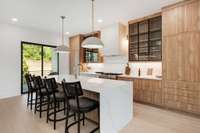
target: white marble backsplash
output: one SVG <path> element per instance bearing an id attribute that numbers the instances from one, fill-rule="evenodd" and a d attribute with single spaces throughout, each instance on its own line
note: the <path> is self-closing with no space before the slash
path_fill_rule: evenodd
<path id="1" fill-rule="evenodd" d="M 162 74 L 162 62 L 140 62 L 136 63 L 129 63 L 131 67 L 131 74 L 132 76 L 136 76 L 138 75 L 138 71 L 139 67 L 141 71 L 141 76 L 146 76 L 147 74 L 147 70 L 152 68 L 153 70 L 152 76 L 161 76 Z M 103 72 L 120 73 L 124 73 L 126 65 L 126 63 L 112 63 L 114 64 L 110 63 L 109 64 L 107 63 L 92 63 L 87 65 L 92 69 L 88 71 L 91 72 L 95 72 L 99 71 Z"/>

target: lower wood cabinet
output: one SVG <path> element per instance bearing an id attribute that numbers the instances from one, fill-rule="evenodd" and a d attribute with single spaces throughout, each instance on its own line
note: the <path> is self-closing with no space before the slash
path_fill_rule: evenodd
<path id="1" fill-rule="evenodd" d="M 143 79 L 142 79 L 134 79 L 133 82 L 134 99 L 134 101 L 136 101 L 146 103 L 157 105 L 161 105 L 163 104 L 162 99 L 162 81 L 160 80 Z"/>
<path id="2" fill-rule="evenodd" d="M 162 106 L 163 104 L 163 100 L 162 93 L 163 95 L 162 84 L 162 80 L 146 79 L 141 79 L 129 77 L 118 77 L 118 80 L 133 81 L 133 101 L 141 102 L 143 103 L 147 103 L 149 104 Z"/>
<path id="3" fill-rule="evenodd" d="M 176 81 L 163 81 L 163 92 L 164 106 L 169 108 L 176 109 L 181 110 L 179 111 L 184 111 L 196 114 L 200 114 L 200 83 L 196 82 L 177 81 Z"/>
<path id="4" fill-rule="evenodd" d="M 200 115 L 200 84 L 199 82 L 179 81 L 156 80 L 150 79 L 145 79 L 131 78 L 121 77 L 117 79 L 120 80 L 133 81 L 133 99 L 134 101 L 153 105 L 159 106 L 164 108 L 176 110 L 190 113 Z"/>

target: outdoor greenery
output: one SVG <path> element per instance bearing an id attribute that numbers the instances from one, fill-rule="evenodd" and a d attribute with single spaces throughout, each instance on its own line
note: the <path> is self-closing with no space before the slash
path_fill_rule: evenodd
<path id="1" fill-rule="evenodd" d="M 28 73 L 29 69 L 28 62 L 27 63 L 28 60 L 39 61 L 41 60 L 41 56 L 42 48 L 41 46 L 31 45 L 23 45 L 23 74 L 26 75 L 24 74 Z M 43 57 L 44 61 L 48 62 L 51 61 L 52 57 L 52 48 L 48 47 L 43 47 Z"/>
<path id="2" fill-rule="evenodd" d="M 29 45 L 24 45 L 23 47 L 24 57 L 25 59 L 36 60 L 41 60 L 41 55 L 42 49 L 41 51 L 42 47 L 41 46 Z M 45 60 L 43 61 L 51 61 L 52 57 L 52 49 L 48 47 L 44 47 L 43 51 L 44 51 L 43 55 L 44 55 L 43 59 Z"/>
<path id="3" fill-rule="evenodd" d="M 29 69 L 28 65 L 25 59 L 23 59 L 23 76 L 25 76 L 25 74 L 27 74 Z M 27 82 L 25 80 L 25 78 L 23 78 L 23 83 Z"/>

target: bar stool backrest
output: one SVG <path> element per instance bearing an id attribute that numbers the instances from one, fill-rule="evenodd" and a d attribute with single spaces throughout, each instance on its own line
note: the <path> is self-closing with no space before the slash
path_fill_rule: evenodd
<path id="1" fill-rule="evenodd" d="M 58 86 L 55 78 L 49 78 L 44 80 L 46 85 L 46 86 L 48 92 L 52 92 L 52 94 L 55 101 L 56 99 L 55 93 L 57 92 L 57 90 Z"/>
<path id="2" fill-rule="evenodd" d="M 69 97 L 78 97 L 83 95 L 83 92 L 82 87 L 80 81 L 76 82 L 63 82 L 63 86 L 64 92 L 67 92 L 65 94 Z"/>
<path id="3" fill-rule="evenodd" d="M 32 75 L 27 73 L 26 75 L 25 73 L 25 78 L 28 88 L 29 93 L 30 91 L 34 90 L 33 78 Z"/>
<path id="4" fill-rule="evenodd" d="M 42 89 L 45 89 L 46 88 L 43 80 L 41 77 L 42 76 L 33 76 L 33 81 L 35 89 L 40 93 L 38 94 L 42 94 Z"/>
<path id="5" fill-rule="evenodd" d="M 80 109 L 79 99 L 80 98 L 78 97 L 83 95 L 83 92 L 82 87 L 80 81 L 76 82 L 72 82 L 68 83 L 64 81 L 62 82 L 63 88 L 63 90 L 65 94 L 65 97 L 67 101 L 67 106 L 69 106 L 69 103 L 70 97 L 74 97 L 75 98 L 78 109 Z"/>

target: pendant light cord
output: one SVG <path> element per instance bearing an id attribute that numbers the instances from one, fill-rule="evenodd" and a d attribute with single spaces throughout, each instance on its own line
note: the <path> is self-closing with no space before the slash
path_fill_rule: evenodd
<path id="1" fill-rule="evenodd" d="M 62 44 L 64 47 L 64 22 L 65 16 L 61 16 L 62 22 Z"/>
<path id="2" fill-rule="evenodd" d="M 94 0 L 90 0 L 92 1 L 92 19 L 91 17 L 92 21 L 92 32 L 94 32 Z"/>

